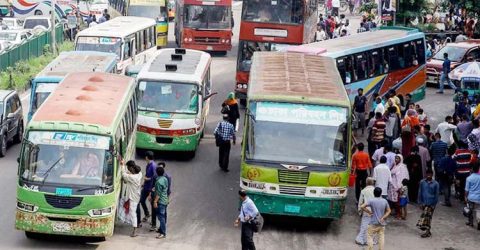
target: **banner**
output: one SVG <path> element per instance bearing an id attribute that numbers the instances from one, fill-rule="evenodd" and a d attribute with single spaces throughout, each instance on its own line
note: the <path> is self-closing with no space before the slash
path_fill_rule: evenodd
<path id="1" fill-rule="evenodd" d="M 379 6 L 379 12 L 381 15 L 381 20 L 385 21 L 389 21 L 393 20 L 395 15 L 397 3 L 397 0 L 378 0 L 377 3 Z"/>

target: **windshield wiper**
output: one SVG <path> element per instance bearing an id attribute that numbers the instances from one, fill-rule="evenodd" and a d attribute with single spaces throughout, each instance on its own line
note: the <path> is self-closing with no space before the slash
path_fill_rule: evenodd
<path id="1" fill-rule="evenodd" d="M 104 190 L 107 189 L 107 190 L 111 188 L 113 186 L 111 185 L 96 185 L 98 186 L 94 186 L 78 189 L 76 190 L 79 192 L 89 190 L 96 189 L 100 189 Z"/>
<path id="2" fill-rule="evenodd" d="M 52 166 L 49 167 L 48 170 L 44 173 L 42 182 L 40 186 L 40 187 L 44 187 L 43 186 L 46 180 L 49 176 L 51 170 L 60 162 L 63 157 L 62 155 L 58 160 L 53 163 Z"/>

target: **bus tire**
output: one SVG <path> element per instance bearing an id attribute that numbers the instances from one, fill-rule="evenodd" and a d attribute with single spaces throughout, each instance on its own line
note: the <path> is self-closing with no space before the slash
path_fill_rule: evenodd
<path id="1" fill-rule="evenodd" d="M 245 107 L 246 107 L 247 101 L 246 103 L 246 99 L 240 99 L 240 104 Z"/>
<path id="2" fill-rule="evenodd" d="M 192 151 L 187 151 L 186 154 L 187 159 L 190 160 L 194 159 L 196 155 L 196 150 Z"/>
<path id="3" fill-rule="evenodd" d="M 26 238 L 31 239 L 37 239 L 39 238 L 39 234 L 34 232 L 25 231 L 25 234 Z"/>
<path id="4" fill-rule="evenodd" d="M 228 51 L 220 51 L 217 53 L 221 56 L 226 56 Z"/>

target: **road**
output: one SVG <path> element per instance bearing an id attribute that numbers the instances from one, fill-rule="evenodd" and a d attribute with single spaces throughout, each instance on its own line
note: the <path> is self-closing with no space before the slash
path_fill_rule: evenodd
<path id="1" fill-rule="evenodd" d="M 62 237 L 51 237 L 40 240 L 30 240 L 25 237 L 23 232 L 14 230 L 15 195 L 17 164 L 16 160 L 19 154 L 20 147 L 16 145 L 10 147 L 6 157 L 0 160 L 0 187 L 3 199 L 0 205 L 0 249 L 160 249 L 240 249 L 240 230 L 233 227 L 233 221 L 238 213 L 238 201 L 237 192 L 239 184 L 240 145 L 233 146 L 231 156 L 229 173 L 221 172 L 217 165 L 217 151 L 212 134 L 214 127 L 221 118 L 219 114 L 221 101 L 234 86 L 237 45 L 238 39 L 234 39 L 234 49 L 225 57 L 215 57 L 212 64 L 213 71 L 214 89 L 220 93 L 213 98 L 207 125 L 207 134 L 200 147 L 195 158 L 191 161 L 177 160 L 175 155 L 165 154 L 156 156 L 167 162 L 167 172 L 173 177 L 173 188 L 172 201 L 169 207 L 168 230 L 168 239 L 157 240 L 154 233 L 148 232 L 147 224 L 140 231 L 140 236 L 136 238 L 129 238 L 130 227 L 118 224 L 113 237 L 107 238 L 106 242 L 94 243 L 85 243 L 81 240 Z M 340 220 L 329 223 L 310 219 L 267 217 L 264 231 L 254 237 L 258 249 L 296 249 L 300 250 L 313 249 L 362 249 L 353 242 L 359 226 L 359 219 L 355 212 L 353 192 L 349 192 L 348 203 L 345 216 Z M 438 207 L 433 219 L 432 239 L 421 239 L 415 225 L 420 209 L 410 206 L 407 222 L 390 219 L 386 231 L 386 249 L 478 249 L 479 232 L 464 225 L 465 218 L 461 215 L 462 205 L 455 203 L 453 208 Z M 453 106 L 450 93 L 439 95 L 429 88 L 427 98 L 421 103 L 433 123 L 438 123 L 446 113 L 452 113 Z M 236 25 L 239 21 L 240 5 L 234 7 Z M 137 163 L 143 167 L 146 163 L 142 159 L 137 159 Z M 233 32 L 238 36 L 238 25 Z M 356 17 L 353 23 L 359 23 Z M 351 24 L 355 29 L 358 24 Z"/>

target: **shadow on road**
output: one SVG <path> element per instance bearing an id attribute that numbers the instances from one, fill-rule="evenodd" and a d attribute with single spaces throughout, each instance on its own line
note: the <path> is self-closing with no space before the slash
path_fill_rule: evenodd
<path id="1" fill-rule="evenodd" d="M 95 249 L 99 246 L 93 243 L 97 243 L 105 241 L 105 237 L 83 237 L 75 236 L 53 235 L 41 234 L 29 233 L 28 236 L 29 240 L 24 242 L 32 243 L 36 246 L 41 247 L 39 248 L 46 247 L 42 244 L 46 244 L 51 247 L 49 243 L 54 243 L 56 246 L 52 248 L 58 247 L 59 249 L 63 249 L 75 246 L 75 249 L 79 247 L 83 249 Z M 33 246 L 29 244 L 29 248 Z"/>
<path id="2" fill-rule="evenodd" d="M 284 232 L 303 232 L 324 233 L 328 230 L 332 228 L 332 220 L 328 219 L 321 219 L 298 217 L 285 216 L 269 215 L 262 215 L 265 221 L 264 224 L 263 231 L 268 231 L 270 230 Z"/>

